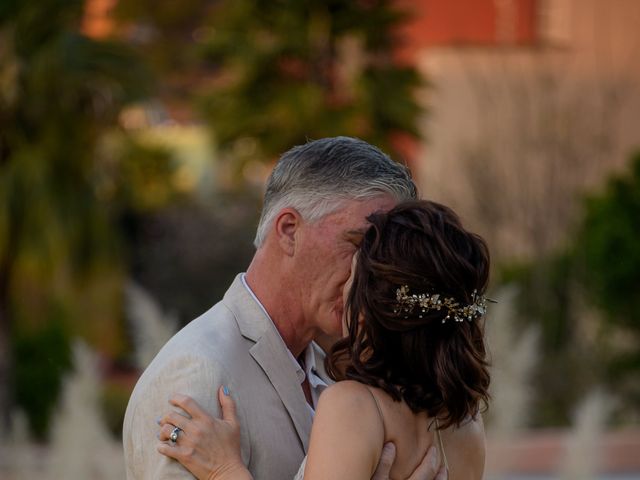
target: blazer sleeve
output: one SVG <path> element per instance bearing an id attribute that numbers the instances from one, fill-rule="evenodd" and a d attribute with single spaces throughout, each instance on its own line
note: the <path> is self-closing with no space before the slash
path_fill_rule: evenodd
<path id="1" fill-rule="evenodd" d="M 195 478 L 180 463 L 157 452 L 157 434 L 159 430 L 157 419 L 172 408 L 185 416 L 186 413 L 168 403 L 169 397 L 177 392 L 191 396 L 211 415 L 220 417 L 220 409 L 217 394 L 218 389 L 222 384 L 229 385 L 231 380 L 220 365 L 210 358 L 188 355 L 174 357 L 152 373 L 132 396 L 123 427 L 123 438 L 127 475 L 127 479 L 166 479 Z M 249 460 L 248 442 L 242 441 L 243 459 Z M 238 412 L 242 424 L 242 413 Z"/>

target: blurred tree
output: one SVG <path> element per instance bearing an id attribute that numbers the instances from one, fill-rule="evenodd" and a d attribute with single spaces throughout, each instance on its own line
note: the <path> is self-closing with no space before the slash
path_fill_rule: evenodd
<path id="1" fill-rule="evenodd" d="M 71 367 L 71 351 L 69 335 L 65 323 L 65 314 L 61 308 L 54 309 L 47 313 L 50 317 L 45 325 L 35 331 L 22 331 L 13 335 L 13 345 L 14 355 L 17 360 L 15 367 L 15 402 L 22 408 L 29 418 L 32 432 L 41 439 L 47 431 L 49 419 L 55 406 L 54 400 L 58 398 L 62 385 L 60 380 Z"/>
<path id="2" fill-rule="evenodd" d="M 580 398 L 596 385 L 605 384 L 619 396 L 620 413 L 627 418 L 636 418 L 640 407 L 640 391 L 637 380 L 640 369 L 640 245 L 637 238 L 640 232 L 640 153 L 632 157 L 630 172 L 613 176 L 601 192 L 587 197 L 583 216 L 573 237 L 564 248 L 541 256 L 526 264 L 501 266 L 500 283 L 514 283 L 519 286 L 518 317 L 522 324 L 535 323 L 541 327 L 541 357 L 534 381 L 540 393 L 534 401 L 532 420 L 536 426 L 569 424 L 572 412 Z"/>
<path id="3" fill-rule="evenodd" d="M 415 89 L 422 84 L 418 72 L 412 67 L 398 65 L 394 60 L 394 50 L 398 44 L 397 28 L 407 16 L 390 0 L 367 1 L 321 0 L 306 1 L 286 0 L 271 2 L 254 0 L 190 1 L 180 8 L 182 13 L 178 15 L 164 2 L 143 1 L 122 3 L 118 7 L 123 18 L 133 19 L 137 26 L 128 30 L 149 32 L 141 42 L 158 68 L 192 80 L 197 70 L 205 78 L 197 86 L 201 93 L 200 110 L 211 126 L 224 160 L 236 177 L 249 162 L 270 161 L 293 145 L 303 143 L 308 139 L 338 135 L 357 136 L 394 153 L 398 138 L 418 138 L 416 122 L 421 110 L 414 97 Z M 166 46 L 174 55 L 169 62 L 162 52 Z M 184 66 L 186 70 L 176 69 L 176 65 Z"/>
<path id="4" fill-rule="evenodd" d="M 638 239 L 640 232 L 640 152 L 631 157 L 629 173 L 611 177 L 603 192 L 587 197 L 586 212 L 577 241 L 577 255 L 582 267 L 579 277 L 586 289 L 588 300 L 602 309 L 606 322 L 601 340 L 607 344 L 608 374 L 608 383 L 613 386 L 636 411 L 640 411 L 640 386 L 637 381 L 640 370 L 640 243 Z"/>
<path id="5" fill-rule="evenodd" d="M 591 299 L 607 313 L 611 321 L 640 333 L 640 254 L 640 243 L 637 238 L 640 233 L 640 152 L 631 158 L 629 174 L 615 176 L 610 179 L 604 191 L 587 198 L 585 216 L 579 239 L 585 265 L 585 283 L 589 289 Z"/>
<path id="6" fill-rule="evenodd" d="M 540 330 L 539 358 L 531 381 L 535 387 L 532 391 L 531 408 L 529 414 L 530 426 L 536 427 L 570 425 L 575 405 L 601 377 L 603 370 L 599 364 L 600 352 L 592 344 L 581 337 L 583 325 L 576 307 L 579 302 L 579 294 L 576 284 L 574 255 L 566 250 L 548 254 L 528 263 L 500 265 L 498 275 L 500 284 L 514 284 L 518 286 L 516 301 L 517 315 L 512 320 L 519 330 L 525 330 L 530 325 L 536 325 Z"/>
<path id="7" fill-rule="evenodd" d="M 13 353 L 19 363 L 43 342 L 38 339 L 60 338 L 59 330 L 48 330 L 52 311 L 60 311 L 55 324 L 65 330 L 83 334 L 106 350 L 116 351 L 121 340 L 118 327 L 120 288 L 123 266 L 114 222 L 121 209 L 140 207 L 121 191 L 148 192 L 147 186 L 160 184 L 169 189 L 167 156 L 159 153 L 151 161 L 148 154 L 122 160 L 121 152 L 132 144 L 122 131 L 114 134 L 119 140 L 104 142 L 106 132 L 117 131 L 118 117 L 124 105 L 145 97 L 150 91 L 149 75 L 135 55 L 119 43 L 92 39 L 78 33 L 84 5 L 83 0 L 44 0 L 36 2 L 5 0 L 0 8 L 0 411 L 6 416 L 10 403 L 10 385 L 14 385 L 19 400 L 26 399 L 20 392 L 31 391 L 40 383 L 38 409 L 46 411 L 41 402 L 56 402 L 56 389 L 38 373 L 39 381 L 30 378 L 23 364 L 12 379 L 10 336 L 16 337 Z M 54 364 L 49 371 L 56 383 L 68 357 L 59 352 L 51 357 Z M 32 416 L 32 426 L 42 433 L 42 421 Z M 29 414 L 30 406 L 22 402 Z"/>

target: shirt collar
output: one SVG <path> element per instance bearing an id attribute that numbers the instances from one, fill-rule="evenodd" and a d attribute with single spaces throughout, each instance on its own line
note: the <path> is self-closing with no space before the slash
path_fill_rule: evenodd
<path id="1" fill-rule="evenodd" d="M 316 362 L 316 358 L 312 344 L 309 344 L 304 353 L 304 372 L 309 380 L 310 384 L 314 388 L 321 384 L 326 386 L 326 383 L 319 377 L 317 373 Z"/>

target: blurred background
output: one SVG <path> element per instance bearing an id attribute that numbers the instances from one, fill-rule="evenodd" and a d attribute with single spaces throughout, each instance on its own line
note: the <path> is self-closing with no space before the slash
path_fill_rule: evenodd
<path id="1" fill-rule="evenodd" d="M 640 479 L 640 111 L 640 2 L 636 0 L 182 0 L 0 0 L 0 413 L 4 437 L 0 451 L 0 478 L 124 478 L 120 437 L 125 406 L 137 377 L 167 338 L 218 300 L 237 272 L 249 265 L 264 181 L 277 157 L 292 146 L 325 136 L 348 135 L 368 140 L 411 167 L 422 196 L 448 204 L 460 213 L 464 222 L 487 239 L 493 252 L 492 297 L 500 301 L 488 315 L 487 332 L 493 368 L 491 405 L 486 417 L 488 440 L 487 479 Z"/>

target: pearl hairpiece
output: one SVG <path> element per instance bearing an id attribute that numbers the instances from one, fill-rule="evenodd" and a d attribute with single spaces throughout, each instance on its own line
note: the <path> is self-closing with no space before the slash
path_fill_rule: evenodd
<path id="1" fill-rule="evenodd" d="M 399 314 L 405 313 L 405 318 L 408 318 L 408 314 L 413 312 L 415 308 L 420 308 L 419 318 L 422 318 L 422 314 L 428 311 L 446 309 L 447 314 L 442 323 L 453 317 L 456 322 L 471 321 L 476 318 L 480 317 L 486 313 L 486 301 L 493 302 L 492 300 L 488 299 L 483 295 L 478 295 L 477 290 L 474 290 L 471 295 L 472 303 L 468 305 L 462 305 L 452 297 L 443 297 L 439 294 L 430 294 L 426 293 L 416 294 L 409 294 L 409 288 L 406 284 L 396 290 L 396 296 L 397 304 L 394 309 L 394 313 Z"/>

